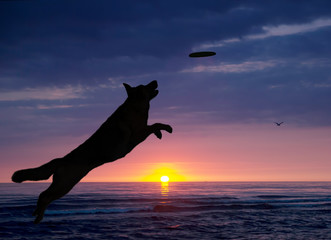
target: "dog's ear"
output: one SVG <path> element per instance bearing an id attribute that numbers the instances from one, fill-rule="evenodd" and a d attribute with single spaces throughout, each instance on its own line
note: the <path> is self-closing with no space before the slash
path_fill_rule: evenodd
<path id="1" fill-rule="evenodd" d="M 128 96 L 129 96 L 132 90 L 132 87 L 129 85 L 125 83 L 123 83 L 124 86 L 126 90 Z"/>

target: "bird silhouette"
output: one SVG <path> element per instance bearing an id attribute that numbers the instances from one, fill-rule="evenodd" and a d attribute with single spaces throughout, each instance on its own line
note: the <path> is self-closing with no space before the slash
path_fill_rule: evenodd
<path id="1" fill-rule="evenodd" d="M 274 123 L 278 126 L 279 126 L 285 122 L 279 122 L 281 123 L 275 122 Z"/>

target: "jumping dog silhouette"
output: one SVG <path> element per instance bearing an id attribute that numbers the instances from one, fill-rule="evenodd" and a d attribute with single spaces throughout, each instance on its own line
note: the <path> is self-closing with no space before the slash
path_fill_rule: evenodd
<path id="1" fill-rule="evenodd" d="M 157 89 L 158 85 L 156 80 L 155 80 L 146 85 L 140 85 L 136 87 L 132 87 L 125 83 L 123 83 L 128 96 L 124 103 L 109 117 L 93 135 L 71 152 L 62 158 L 57 158 L 39 167 L 35 168 L 20 170 L 15 172 L 12 177 L 12 181 L 19 183 L 29 180 L 33 181 L 44 180 L 48 179 L 53 174 L 53 180 L 49 188 L 40 194 L 36 208 L 33 214 L 36 217 L 34 223 L 39 223 L 43 218 L 44 212 L 49 204 L 53 201 L 60 198 L 66 194 L 85 176 L 93 169 L 105 163 L 112 162 L 123 157 L 131 151 L 136 146 L 147 138 L 151 133 L 155 134 L 157 138 L 162 139 L 161 129 L 172 134 L 172 126 L 160 123 L 156 123 L 152 125 L 147 125 L 150 102 L 158 93 Z"/>

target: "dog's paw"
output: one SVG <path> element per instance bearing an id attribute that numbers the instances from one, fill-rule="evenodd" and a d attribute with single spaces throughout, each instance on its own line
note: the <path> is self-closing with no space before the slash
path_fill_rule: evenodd
<path id="1" fill-rule="evenodd" d="M 172 133 L 173 131 L 172 127 L 169 125 L 160 123 L 156 123 L 152 125 L 152 130 L 153 128 L 152 132 L 160 139 L 162 138 L 162 135 L 161 130 L 168 131 L 166 132 Z"/>
<path id="2" fill-rule="evenodd" d="M 41 213 L 37 208 L 32 215 L 36 217 L 34 221 L 34 224 L 37 224 L 41 222 L 44 216 L 44 212 L 42 211 Z"/>
<path id="3" fill-rule="evenodd" d="M 165 131 L 169 132 L 170 133 L 174 132 L 173 131 L 172 127 L 169 125 L 165 125 Z"/>
<path id="4" fill-rule="evenodd" d="M 158 139 L 161 139 L 162 138 L 162 134 L 160 130 L 155 131 L 154 133 Z"/>
<path id="5" fill-rule="evenodd" d="M 24 181 L 25 179 L 26 181 L 26 177 L 25 174 L 26 170 L 19 170 L 21 171 L 16 171 L 12 176 L 12 181 L 16 183 L 20 183 Z"/>

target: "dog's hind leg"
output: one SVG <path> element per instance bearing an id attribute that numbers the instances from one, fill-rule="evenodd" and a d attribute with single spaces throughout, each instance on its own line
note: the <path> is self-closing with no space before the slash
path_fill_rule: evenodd
<path id="1" fill-rule="evenodd" d="M 13 174 L 12 179 L 13 182 L 20 183 L 27 180 L 34 181 L 44 180 L 48 179 L 63 162 L 63 158 L 57 158 L 39 167 L 35 168 L 25 169 L 17 171 Z"/>
<path id="2" fill-rule="evenodd" d="M 36 217 L 34 223 L 39 223 L 43 219 L 44 213 L 49 204 L 53 201 L 62 197 L 70 191 L 91 169 L 85 166 L 73 164 L 67 164 L 58 168 L 55 172 L 53 176 L 53 181 L 49 188 L 40 194 L 37 204 L 37 206 L 33 214 Z"/>

